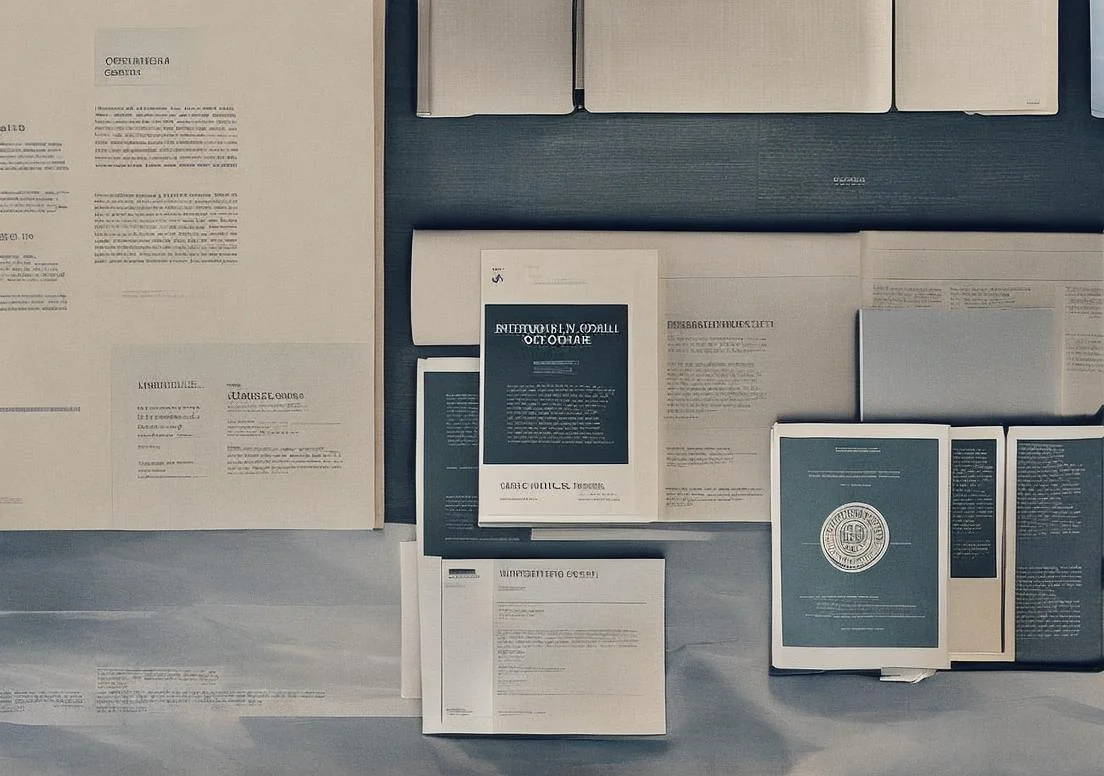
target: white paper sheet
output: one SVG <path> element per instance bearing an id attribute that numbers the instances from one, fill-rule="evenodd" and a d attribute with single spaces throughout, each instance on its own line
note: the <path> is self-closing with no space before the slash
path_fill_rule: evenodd
<path id="1" fill-rule="evenodd" d="M 421 562 L 423 733 L 648 735 L 665 733 L 663 560 L 443 560 L 424 557 Z"/>

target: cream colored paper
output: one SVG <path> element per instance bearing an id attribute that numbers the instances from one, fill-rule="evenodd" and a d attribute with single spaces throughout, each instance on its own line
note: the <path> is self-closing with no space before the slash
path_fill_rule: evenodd
<path id="1" fill-rule="evenodd" d="M 418 115 L 425 117 L 449 117 L 482 114 L 568 114 L 574 110 L 573 3 L 569 0 L 418 0 Z"/>
<path id="2" fill-rule="evenodd" d="M 895 103 L 900 111 L 956 110 L 987 113 L 1052 114 L 1058 111 L 1058 0 L 979 0 L 975 2 L 957 2 L 953 0 L 895 0 Z"/>
<path id="3" fill-rule="evenodd" d="M 868 232 L 863 233 L 863 307 L 889 308 L 925 307 L 946 309 L 1039 307 L 1054 309 L 1061 338 L 1061 415 L 1088 415 L 1096 412 L 1104 401 L 1104 242 L 1099 234 L 1067 234 Z"/>
<path id="4" fill-rule="evenodd" d="M 668 0 L 587 0 L 585 7 L 585 105 L 592 112 L 885 112 L 891 107 L 893 0 L 701 0 L 691 3 L 673 3 Z"/>
<path id="5" fill-rule="evenodd" d="M 112 347 L 178 345 L 351 344 L 374 348 L 380 178 L 381 33 L 382 3 L 364 1 L 266 5 L 199 0 L 185 4 L 97 0 L 77 4 L 46 0 L 32 3 L 2 2 L 5 22 L 0 34 L 0 72 L 4 72 L 4 120 L 20 129 L 4 133 L 0 229 L 18 238 L 0 242 L 0 448 L 0 524 L 6 529 L 147 528 L 143 515 L 113 513 L 110 435 Z M 299 527 L 364 528 L 377 526 L 378 466 L 367 462 L 371 477 L 340 517 L 310 509 L 315 495 L 308 487 L 292 495 L 287 507 L 300 509 Z M 362 384 L 343 388 L 371 395 L 380 377 L 371 358 Z M 196 514 L 175 528 L 220 528 L 228 523 Z M 265 525 L 264 514 L 244 514 L 232 524 Z"/>

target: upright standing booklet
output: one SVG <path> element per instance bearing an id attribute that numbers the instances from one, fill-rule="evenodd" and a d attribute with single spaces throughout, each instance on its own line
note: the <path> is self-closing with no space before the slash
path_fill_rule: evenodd
<path id="1" fill-rule="evenodd" d="M 482 262 L 482 304 L 479 505 L 480 524 L 645 522 L 659 520 L 661 483 L 659 277 L 657 251 L 580 251 L 484 251 Z"/>

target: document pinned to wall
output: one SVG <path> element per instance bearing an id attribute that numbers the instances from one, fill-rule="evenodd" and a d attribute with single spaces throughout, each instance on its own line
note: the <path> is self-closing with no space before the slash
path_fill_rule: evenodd
<path id="1" fill-rule="evenodd" d="M 91 0 L 76 5 L 48 0 L 32 3 L 2 2 L 5 24 L 0 33 L 0 65 L 6 84 L 0 163 L 4 184 L 0 209 L 0 435 L 5 441 L 0 456 L 0 524 L 6 529 L 189 528 L 278 527 L 371 528 L 381 520 L 379 417 L 373 393 L 382 375 L 375 367 L 381 204 L 382 3 L 364 0 L 271 6 L 199 0 L 185 4 L 151 4 L 127 0 Z M 176 479 L 144 480 L 152 512 L 127 509 L 127 496 L 115 490 L 133 464 L 112 456 L 112 420 L 124 374 L 145 382 L 184 386 L 199 377 L 187 359 L 175 364 L 169 358 L 200 347 L 233 346 L 256 374 L 288 374 L 272 344 L 325 348 L 341 344 L 362 349 L 355 370 L 328 369 L 311 379 L 355 377 L 354 383 L 311 386 L 315 412 L 327 391 L 325 423 L 366 423 L 371 445 L 342 446 L 345 471 L 360 478 L 355 491 L 343 490 L 341 508 L 317 507 L 318 490 L 301 478 L 297 489 L 281 474 L 253 469 L 250 488 L 284 490 L 286 515 L 267 525 L 265 508 L 259 504 L 180 512 L 170 527 L 158 515 L 180 508 Z M 127 448 L 150 466 L 184 467 L 189 459 L 141 444 Z M 184 401 L 159 402 L 167 387 L 149 392 L 151 407 L 176 407 L 180 436 L 197 427 Z M 329 450 L 321 427 L 302 424 L 287 447 Z M 129 368 L 134 348 L 162 348 L 156 377 Z M 296 392 L 275 383 L 243 387 L 242 391 Z M 215 379 L 235 382 L 232 368 Z"/>

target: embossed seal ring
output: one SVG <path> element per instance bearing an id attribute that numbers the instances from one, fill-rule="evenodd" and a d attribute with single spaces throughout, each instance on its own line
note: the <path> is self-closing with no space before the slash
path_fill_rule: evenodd
<path id="1" fill-rule="evenodd" d="M 820 532 L 820 544 L 824 555 L 832 566 L 841 571 L 855 573 L 868 570 L 881 560 L 889 546 L 889 531 L 887 522 L 880 512 L 872 506 L 861 502 L 852 502 L 840 506 L 831 512 L 824 522 Z"/>

